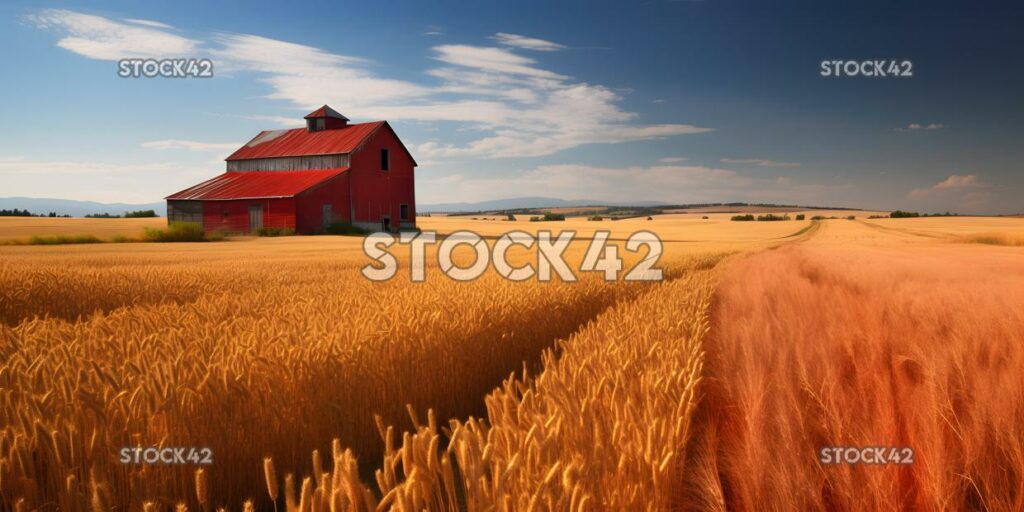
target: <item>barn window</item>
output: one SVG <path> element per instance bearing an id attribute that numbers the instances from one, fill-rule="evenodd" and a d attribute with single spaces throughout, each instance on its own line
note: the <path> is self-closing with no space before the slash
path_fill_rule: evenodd
<path id="1" fill-rule="evenodd" d="M 325 129 L 325 120 L 322 118 L 312 118 L 307 120 L 307 129 L 311 132 L 321 131 Z"/>
<path id="2" fill-rule="evenodd" d="M 390 153 L 389 149 L 381 149 L 380 158 L 381 156 L 381 170 L 386 171 L 390 171 Z"/>
<path id="3" fill-rule="evenodd" d="M 405 204 L 401 204 L 400 207 L 400 219 L 404 221 L 409 220 L 409 205 Z"/>

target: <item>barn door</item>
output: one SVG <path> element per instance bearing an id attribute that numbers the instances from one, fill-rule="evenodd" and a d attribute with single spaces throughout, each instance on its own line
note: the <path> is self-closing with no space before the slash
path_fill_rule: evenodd
<path id="1" fill-rule="evenodd" d="M 322 206 L 322 228 L 328 228 L 333 221 L 332 210 L 332 205 L 326 204 Z"/>
<path id="2" fill-rule="evenodd" d="M 390 230 L 390 220 L 391 220 L 389 216 L 384 216 L 382 220 L 382 227 L 384 232 L 389 232 Z"/>
<path id="3" fill-rule="evenodd" d="M 261 205 L 251 205 L 249 208 L 249 226 L 250 232 L 255 232 L 263 228 L 263 210 Z"/>

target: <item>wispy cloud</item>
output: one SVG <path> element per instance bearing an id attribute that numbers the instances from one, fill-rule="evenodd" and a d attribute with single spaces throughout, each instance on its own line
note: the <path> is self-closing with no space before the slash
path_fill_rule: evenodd
<path id="1" fill-rule="evenodd" d="M 129 18 L 125 18 L 123 21 L 134 24 L 154 28 L 168 30 L 175 30 L 172 26 L 167 24 L 155 21 L 142 19 Z"/>
<path id="2" fill-rule="evenodd" d="M 514 34 L 500 32 L 491 37 L 500 44 L 512 47 L 537 51 L 558 51 L 566 48 L 566 46 L 543 39 L 535 38 Z"/>
<path id="3" fill-rule="evenodd" d="M 680 157 L 663 157 L 658 160 L 659 163 L 676 163 L 683 162 L 689 159 L 686 157 Z"/>
<path id="4" fill-rule="evenodd" d="M 914 198 L 919 198 L 929 196 L 939 192 L 982 187 L 983 185 L 975 174 L 960 175 L 954 174 L 939 182 L 929 187 L 912 189 L 907 196 Z"/>
<path id="5" fill-rule="evenodd" d="M 101 60 L 117 60 L 127 58 L 161 58 L 194 56 L 201 42 L 168 32 L 171 27 L 162 23 L 145 20 L 132 19 L 121 22 L 99 16 L 59 9 L 45 9 L 25 17 L 38 27 L 59 32 L 63 36 L 57 41 L 57 46 L 89 58 Z"/>
<path id="6" fill-rule="evenodd" d="M 800 166 L 800 163 L 776 161 L 767 159 L 749 158 L 740 159 L 730 158 L 723 158 L 720 162 L 733 164 L 752 165 L 760 167 L 785 168 L 795 168 Z"/>
<path id="7" fill-rule="evenodd" d="M 149 149 L 167 150 L 170 149 L 183 149 L 191 151 L 217 151 L 234 150 L 240 147 L 242 143 L 213 143 L 189 140 L 171 139 L 148 141 L 141 143 L 141 147 Z"/>
<path id="8" fill-rule="evenodd" d="M 951 209 L 951 205 L 959 211 L 973 213 L 982 213 L 990 210 L 994 201 L 997 197 L 991 185 L 985 182 L 978 176 L 974 174 L 958 175 L 954 174 L 928 187 L 916 188 L 907 193 L 906 198 L 919 207 L 924 207 L 940 209 Z"/>
<path id="9" fill-rule="evenodd" d="M 335 53 L 306 45 L 249 34 L 215 33 L 205 43 L 170 33 L 171 28 L 120 21 L 64 10 L 44 10 L 30 17 L 39 27 L 51 29 L 63 34 L 57 45 L 90 58 L 114 60 L 130 56 L 162 56 L 188 54 L 202 49 L 215 58 L 219 76 L 235 73 L 254 73 L 269 89 L 267 97 L 285 102 L 299 110 L 311 109 L 328 102 L 354 119 L 458 123 L 471 139 L 457 144 L 428 141 L 414 148 L 421 160 L 434 161 L 546 155 L 585 144 L 614 143 L 654 139 L 708 132 L 712 129 L 685 124 L 640 124 L 637 114 L 621 109 L 621 94 L 600 85 L 580 81 L 542 66 L 537 60 L 514 53 L 523 49 L 549 51 L 564 47 L 546 40 L 504 33 L 492 36 L 501 46 L 446 44 L 432 47 L 433 59 L 442 64 L 426 73 L 432 84 L 380 77 L 369 59 Z M 278 124 L 288 124 L 275 117 Z"/>
<path id="10" fill-rule="evenodd" d="M 916 123 L 911 123 L 904 127 L 897 128 L 896 131 L 928 131 L 939 130 L 945 128 L 945 125 L 941 123 L 930 123 L 926 124 Z"/>

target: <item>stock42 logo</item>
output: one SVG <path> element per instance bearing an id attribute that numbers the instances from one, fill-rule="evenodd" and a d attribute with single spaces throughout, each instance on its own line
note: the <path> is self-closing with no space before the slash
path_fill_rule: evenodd
<path id="1" fill-rule="evenodd" d="M 555 237 L 551 231 L 540 231 L 535 235 L 522 231 L 512 231 L 497 237 L 491 246 L 480 234 L 469 231 L 456 231 L 440 239 L 435 231 L 400 233 L 398 237 L 388 233 L 374 233 L 364 240 L 363 251 L 373 261 L 362 269 L 363 276 L 375 281 L 385 281 L 395 276 L 399 268 L 398 258 L 389 251 L 396 243 L 408 247 L 410 274 L 412 282 L 422 282 L 426 280 L 427 265 L 426 246 L 437 244 L 437 261 L 439 269 L 449 278 L 459 281 L 470 281 L 482 276 L 491 265 L 500 276 L 515 281 L 534 279 L 549 282 L 555 274 L 563 281 L 572 282 L 577 281 L 577 275 L 566 261 L 565 252 L 576 238 L 576 231 L 562 231 Z M 661 281 L 664 273 L 657 265 L 663 250 L 662 241 L 651 231 L 638 231 L 625 240 L 624 250 L 641 255 L 622 278 L 627 281 Z M 596 231 L 591 238 L 579 267 L 580 272 L 601 272 L 605 280 L 616 281 L 625 267 L 617 245 L 610 243 L 611 235 L 610 231 Z M 520 261 L 515 265 L 509 261 L 507 253 L 515 244 L 535 253 L 534 261 Z M 461 266 L 456 264 L 453 254 L 458 246 L 469 246 L 476 253 L 472 264 Z"/>

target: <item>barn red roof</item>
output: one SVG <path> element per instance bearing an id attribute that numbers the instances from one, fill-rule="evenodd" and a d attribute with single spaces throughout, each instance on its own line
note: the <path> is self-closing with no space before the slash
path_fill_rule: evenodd
<path id="1" fill-rule="evenodd" d="M 311 132 L 304 128 L 263 131 L 245 145 L 226 158 L 227 161 L 249 159 L 351 153 L 379 128 L 387 123 L 383 121 L 360 123 L 332 129 Z"/>
<path id="2" fill-rule="evenodd" d="M 348 167 L 323 170 L 233 172 L 227 172 L 207 181 L 166 197 L 167 200 L 224 200 L 291 197 L 345 172 Z"/>
<path id="3" fill-rule="evenodd" d="M 303 117 L 306 119 L 327 117 L 331 117 L 348 121 L 349 119 L 332 108 L 327 105 L 324 105 Z"/>

